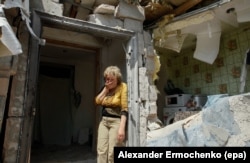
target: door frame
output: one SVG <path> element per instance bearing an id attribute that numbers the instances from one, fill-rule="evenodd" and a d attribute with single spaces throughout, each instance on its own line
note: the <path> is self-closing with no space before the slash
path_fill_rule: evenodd
<path id="1" fill-rule="evenodd" d="M 115 39 L 123 40 L 124 42 L 130 40 L 135 36 L 135 32 L 128 30 L 119 30 L 111 27 L 90 23 L 86 21 L 53 15 L 44 12 L 33 10 L 32 13 L 32 29 L 34 33 L 30 39 L 29 48 L 29 62 L 27 76 L 27 83 L 25 91 L 26 91 L 27 97 L 24 104 L 25 108 L 25 113 L 26 117 L 22 127 L 23 131 L 21 139 L 20 149 L 19 154 L 19 162 L 29 162 L 30 158 L 31 147 L 32 139 L 32 132 L 36 107 L 36 95 L 39 70 L 40 59 L 39 54 L 39 47 L 44 45 L 44 42 L 39 38 L 42 35 L 42 27 L 46 26 L 80 33 L 88 33 L 94 36 Z M 99 88 L 100 82 L 100 65 L 98 60 L 97 62 L 97 75 L 96 84 L 96 90 L 100 89 Z M 96 128 L 99 118 L 99 114 L 96 113 Z M 135 46 L 134 40 L 133 43 L 132 47 Z M 131 70 L 127 66 L 127 71 Z M 132 84 L 127 83 L 131 86 Z M 36 38 L 35 36 L 40 36 Z"/>

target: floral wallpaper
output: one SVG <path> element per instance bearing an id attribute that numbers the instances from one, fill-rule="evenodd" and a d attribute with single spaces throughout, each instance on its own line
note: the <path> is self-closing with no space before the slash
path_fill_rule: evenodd
<path id="1" fill-rule="evenodd" d="M 189 51 L 183 51 L 179 54 L 174 56 L 173 55 L 161 54 L 160 56 L 162 64 L 165 63 L 166 71 L 166 78 L 163 80 L 171 79 L 175 86 L 181 89 L 186 93 L 193 94 L 204 94 L 208 95 L 217 94 L 227 94 L 232 95 L 239 94 L 241 83 L 240 79 L 241 75 L 241 71 L 247 51 L 250 47 L 250 30 L 239 29 L 232 32 L 222 35 L 221 40 L 219 53 L 214 63 L 211 65 L 193 58 L 194 49 L 190 49 Z M 248 74 L 246 79 L 245 92 L 250 92 L 250 65 L 246 65 Z"/>

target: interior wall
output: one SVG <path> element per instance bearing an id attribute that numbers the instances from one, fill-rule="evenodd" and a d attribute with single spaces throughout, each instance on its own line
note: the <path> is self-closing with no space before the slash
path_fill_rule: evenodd
<path id="1" fill-rule="evenodd" d="M 92 129 L 88 132 L 92 132 L 90 133 L 93 134 L 93 128 L 95 125 L 95 112 L 96 114 L 94 101 L 96 82 L 96 67 L 95 58 L 96 56 L 92 54 L 87 57 L 85 57 L 84 61 L 79 62 L 76 66 L 75 79 L 75 88 L 80 92 L 82 97 L 80 107 L 75 109 L 74 134 L 74 138 L 76 142 L 77 138 L 79 143 L 84 142 L 84 138 L 88 138 L 86 134 L 85 134 L 87 129 L 90 128 Z"/>
<path id="2" fill-rule="evenodd" d="M 240 81 L 241 71 L 247 51 L 250 47 L 250 32 L 249 27 L 245 27 L 236 29 L 230 32 L 225 33 L 222 37 L 220 43 L 220 50 L 218 56 L 213 64 L 208 64 L 193 58 L 194 49 L 183 50 L 178 54 L 174 54 L 160 53 L 161 65 L 160 78 L 158 84 L 159 91 L 160 91 L 162 96 L 160 97 L 158 102 L 160 117 L 162 117 L 162 108 L 165 107 L 165 97 L 164 87 L 168 79 L 172 80 L 175 86 L 181 89 L 186 93 L 191 94 L 204 94 L 208 95 L 221 94 L 225 94 L 234 95 L 239 94 L 240 86 L 241 82 Z M 245 92 L 250 92 L 250 70 L 248 65 L 246 83 Z"/>
<path id="3" fill-rule="evenodd" d="M 80 49 L 71 49 L 64 47 L 57 47 L 48 45 L 41 48 L 40 53 L 42 62 L 57 63 L 75 66 L 75 90 L 80 93 L 81 97 L 81 104 L 77 107 L 73 105 L 72 108 L 72 117 L 73 125 L 71 126 L 72 130 L 72 138 L 73 142 L 83 144 L 88 143 L 90 134 L 92 134 L 93 130 L 95 114 L 95 106 L 93 101 L 95 93 L 96 69 L 96 56 L 95 52 L 87 52 Z"/>
<path id="4" fill-rule="evenodd" d="M 113 40 L 106 44 L 106 45 L 103 49 L 101 59 L 102 66 L 102 70 L 103 70 L 108 66 L 113 65 L 118 66 L 121 70 L 123 76 L 123 80 L 126 81 L 127 78 L 126 77 L 127 72 L 126 71 L 126 54 L 123 47 L 123 44 L 125 48 L 126 46 L 126 42 L 123 42 L 119 40 Z M 103 71 L 101 71 L 101 75 L 103 78 Z"/>

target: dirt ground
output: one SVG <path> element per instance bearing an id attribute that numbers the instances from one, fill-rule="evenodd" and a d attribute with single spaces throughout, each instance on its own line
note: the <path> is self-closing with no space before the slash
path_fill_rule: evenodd
<path id="1" fill-rule="evenodd" d="M 31 154 L 30 163 L 96 163 L 96 154 L 90 146 L 86 145 L 78 145 L 62 146 L 58 146 L 55 145 L 51 146 L 40 146 L 32 147 Z"/>

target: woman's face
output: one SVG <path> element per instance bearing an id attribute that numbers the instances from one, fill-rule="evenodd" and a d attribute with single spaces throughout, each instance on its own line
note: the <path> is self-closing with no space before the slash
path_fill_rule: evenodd
<path id="1" fill-rule="evenodd" d="M 117 79 L 114 75 L 110 74 L 106 76 L 105 79 L 105 85 L 108 89 L 112 89 L 116 87 L 117 85 Z"/>

